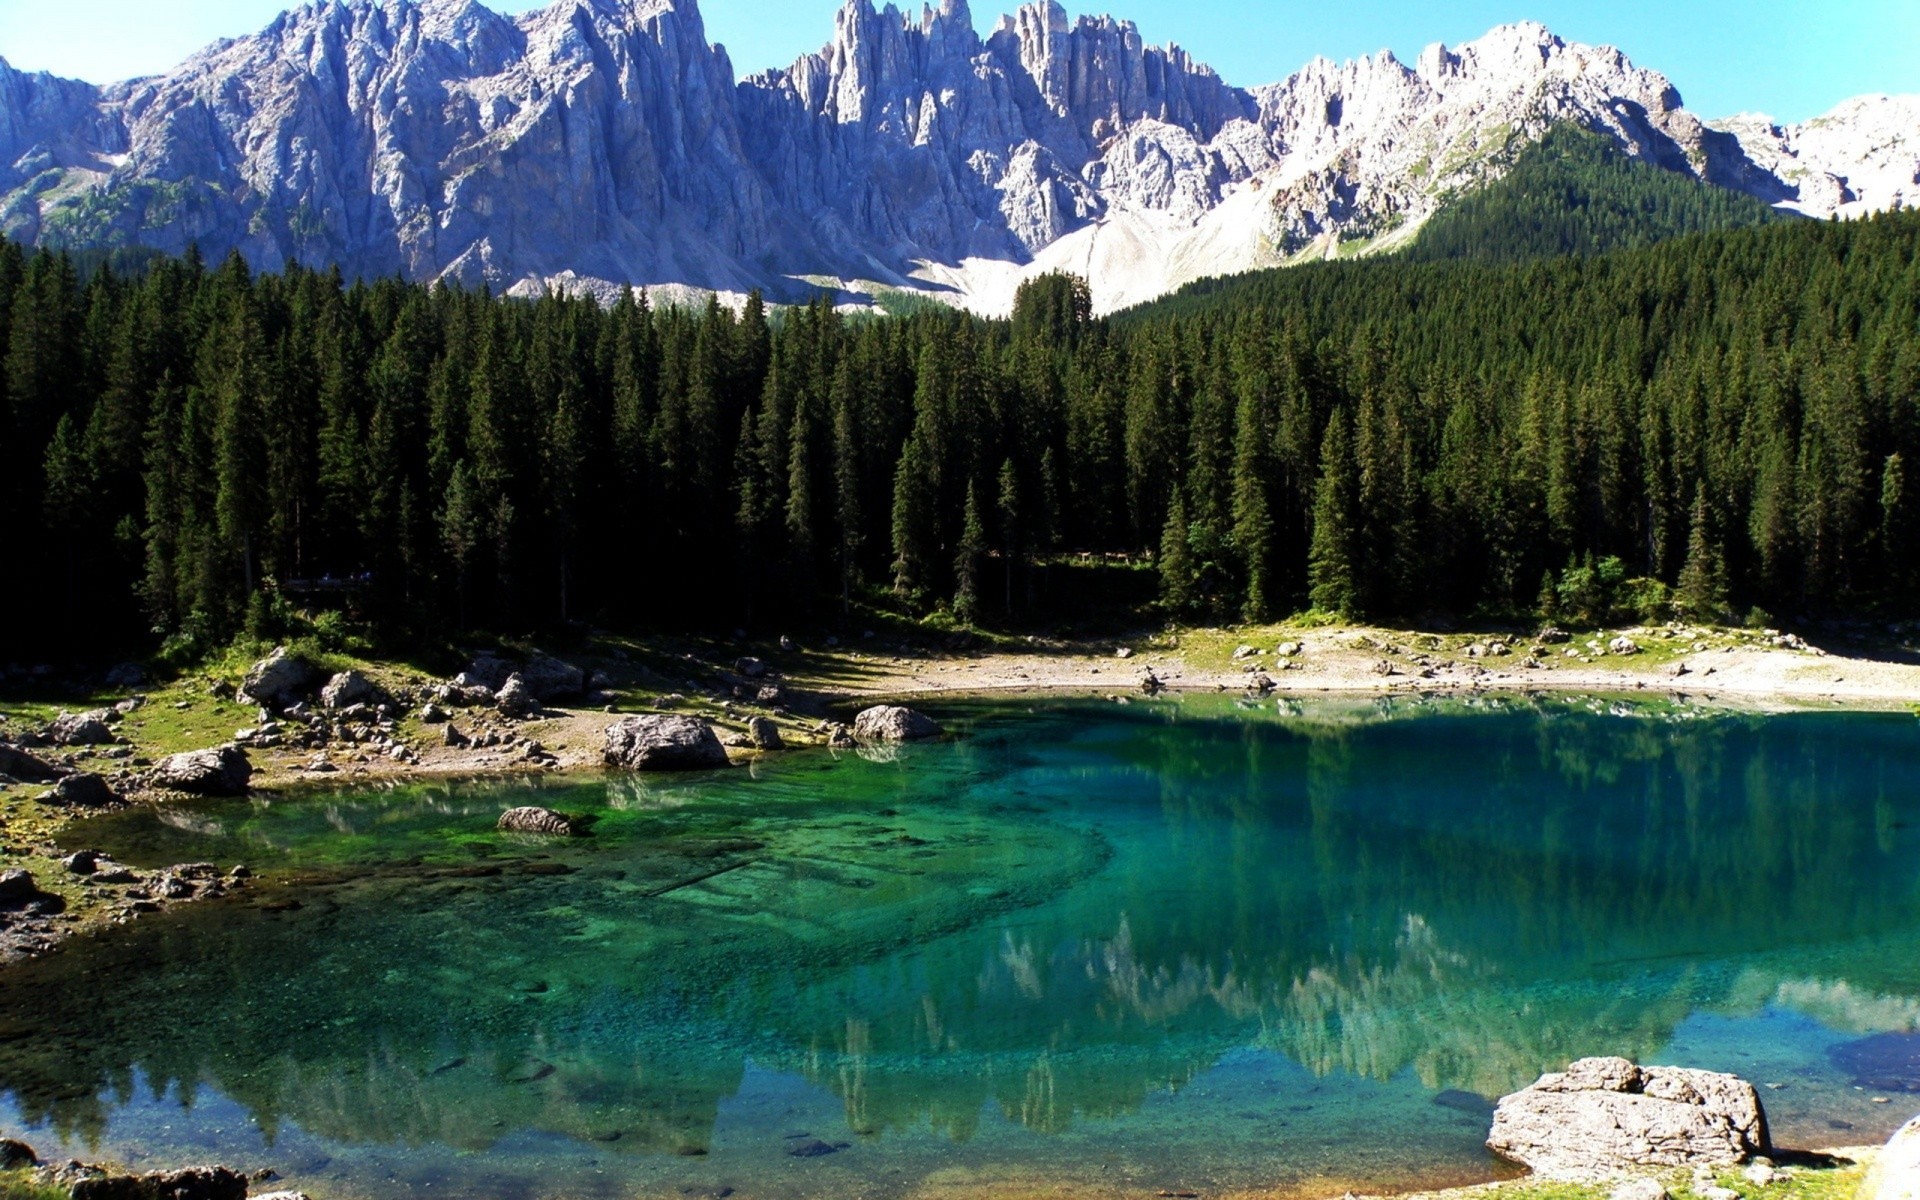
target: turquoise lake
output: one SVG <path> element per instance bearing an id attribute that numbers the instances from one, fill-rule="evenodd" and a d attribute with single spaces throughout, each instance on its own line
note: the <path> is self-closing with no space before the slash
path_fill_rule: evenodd
<path id="1" fill-rule="evenodd" d="M 1920 1107 L 1920 723 L 1911 714 L 1738 715 L 1665 700 L 1263 701 L 1207 696 L 1141 702 L 1013 701 L 935 708 L 955 738 L 884 754 L 799 753 L 713 776 L 413 784 L 109 814 L 72 829 L 67 840 L 142 866 L 246 862 L 261 878 L 247 894 L 143 919 L 0 975 L 0 1122 L 43 1152 L 164 1166 L 215 1159 L 276 1172 L 325 1200 L 409 1196 L 524 1198 L 1325 1195 L 1484 1181 L 1513 1174 L 1482 1148 L 1492 1099 L 1591 1053 L 1734 1071 L 1760 1084 L 1778 1143 L 1805 1148 L 1881 1141 Z M 555 842 L 494 833 L 498 813 L 526 802 L 595 817 L 591 837 Z"/>

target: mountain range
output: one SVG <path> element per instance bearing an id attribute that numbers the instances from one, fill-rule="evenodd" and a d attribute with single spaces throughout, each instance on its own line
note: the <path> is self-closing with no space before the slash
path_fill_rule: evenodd
<path id="1" fill-rule="evenodd" d="M 1435 44 L 1409 66 L 1387 52 L 1343 64 L 1318 59 L 1277 85 L 1237 88 L 1175 46 L 1148 46 L 1130 22 L 1070 15 L 1052 0 L 1026 4 L 981 38 L 964 0 L 912 14 L 847 0 L 825 47 L 784 69 L 738 78 L 724 47 L 709 44 L 695 0 L 562 0 L 515 19 L 468 0 L 319 0 L 285 13 L 257 35 L 216 43 L 167 74 L 102 86 L 0 67 L 0 233 L 42 245 L 240 252 L 256 264 L 337 263 L 350 275 L 400 274 L 524 292 L 554 285 L 609 295 L 629 284 L 672 296 L 758 290 L 793 301 L 829 286 L 852 304 L 917 292 L 990 314 L 1007 311 L 1020 280 L 1054 269 L 1087 275 L 1103 312 L 1152 298 L 1199 277 L 1405 246 L 1448 203 L 1498 178 L 1553 129 L 1571 124 L 1608 137 L 1631 158 L 1814 217 L 1855 216 L 1920 203 L 1920 97 L 1861 96 L 1802 126 L 1750 115 L 1709 123 L 1688 112 L 1673 84 L 1614 49 L 1567 43 L 1539 24 L 1507 25 L 1457 49 Z"/>

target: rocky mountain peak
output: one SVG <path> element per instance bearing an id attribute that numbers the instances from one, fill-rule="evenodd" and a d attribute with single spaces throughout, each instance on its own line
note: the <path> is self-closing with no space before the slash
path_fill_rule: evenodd
<path id="1" fill-rule="evenodd" d="M 1649 162 L 1823 216 L 1920 202 L 1920 99 L 1863 98 L 1799 127 L 1746 117 L 1708 127 L 1687 112 L 1671 83 L 1612 49 L 1567 42 L 1539 23 L 1508 24 L 1460 46 L 1430 45 L 1409 67 L 1387 52 L 1341 64 L 1319 58 L 1279 84 L 1241 90 L 1175 46 L 1150 46 L 1129 21 L 1071 14 L 1056 0 L 1029 0 L 980 38 L 964 0 L 902 8 L 846 0 L 821 50 L 737 83 L 724 48 L 708 44 L 697 0 L 560 0 L 513 19 L 472 0 L 314 0 L 248 37 L 215 44 L 165 75 L 101 88 L 0 67 L 0 231 L 31 241 L 241 252 L 267 266 L 295 257 L 362 272 L 536 287 L 556 278 L 610 292 L 627 283 L 805 296 L 823 278 L 860 290 L 915 287 L 986 311 L 1004 311 L 1021 277 L 1054 268 L 1087 273 L 1100 308 L 1143 300 L 1197 276 L 1399 245 L 1454 196 L 1500 175 L 1530 143 L 1568 122 L 1602 134 Z"/>

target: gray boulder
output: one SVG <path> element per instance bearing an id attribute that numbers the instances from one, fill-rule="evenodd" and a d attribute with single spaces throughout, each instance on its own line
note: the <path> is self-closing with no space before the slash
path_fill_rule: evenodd
<path id="1" fill-rule="evenodd" d="M 117 803 L 120 799 L 101 775 L 89 773 L 77 773 L 64 777 L 56 782 L 52 791 L 40 798 L 45 802 L 65 807 L 109 807 Z"/>
<path id="2" fill-rule="evenodd" d="M 532 715 L 539 707 L 538 699 L 520 675 L 516 674 L 509 677 L 498 691 L 495 701 L 497 709 L 504 715 L 514 719 L 524 719 Z"/>
<path id="3" fill-rule="evenodd" d="M 247 1200 L 249 1181 L 245 1176 L 225 1167 L 196 1167 L 177 1171 L 133 1176 L 100 1173 L 72 1182 L 70 1194 L 73 1200 Z"/>
<path id="4" fill-rule="evenodd" d="M 580 668 L 553 657 L 541 655 L 531 659 L 519 673 L 525 685 L 540 702 L 546 702 L 561 698 L 582 695 L 586 689 L 587 681 L 585 672 Z"/>
<path id="5" fill-rule="evenodd" d="M 1754 1086 L 1732 1075 L 1668 1067 L 1641 1068 L 1622 1058 L 1596 1058 L 1579 1061 L 1562 1073 L 1545 1075 L 1529 1088 L 1500 1100 L 1486 1145 L 1497 1154 L 1524 1165 L 1542 1177 L 1575 1181 L 1599 1179 L 1630 1169 L 1737 1165 L 1771 1150 L 1765 1113 Z"/>
<path id="6" fill-rule="evenodd" d="M 255 664 L 246 675 L 239 692 L 239 698 L 245 702 L 275 709 L 285 708 L 298 701 L 303 693 L 313 686 L 319 676 L 313 667 L 281 647 L 276 649 L 269 657 Z"/>
<path id="7" fill-rule="evenodd" d="M 608 765 L 641 771 L 672 771 L 718 769 L 730 765 L 725 750 L 709 724 L 691 717 L 668 715 L 631 716 L 607 728 L 604 756 Z"/>
<path id="8" fill-rule="evenodd" d="M 855 720 L 852 732 L 855 739 L 862 742 L 907 742 L 941 737 L 943 730 L 936 722 L 912 709 L 898 706 L 876 706 L 859 713 Z"/>
<path id="9" fill-rule="evenodd" d="M 160 761 L 152 772 L 151 781 L 155 787 L 202 796 L 241 796 L 248 792 L 252 769 L 245 751 L 230 745 L 214 749 L 176 754 Z"/>
<path id="10" fill-rule="evenodd" d="M 577 832 L 574 822 L 564 815 L 542 807 L 526 806 L 509 810 L 499 818 L 496 827 L 499 831 L 550 836 L 571 836 Z"/>
<path id="11" fill-rule="evenodd" d="M 765 717 L 755 716 L 748 721 L 747 734 L 751 744 L 755 749 L 766 751 L 776 751 L 786 748 L 778 726 L 771 720 Z"/>
<path id="12" fill-rule="evenodd" d="M 116 715 L 107 710 L 97 710 L 78 714 L 61 712 L 42 734 L 49 741 L 61 746 L 94 746 L 112 744 L 115 738 L 108 721 Z"/>
<path id="13" fill-rule="evenodd" d="M 382 691 L 373 681 L 357 670 L 350 670 L 333 676 L 321 690 L 320 697 L 323 707 L 335 710 L 347 708 L 360 704 L 372 705 L 381 702 L 384 698 Z"/>
<path id="14" fill-rule="evenodd" d="M 0 743 L 0 775 L 17 781 L 43 783 L 57 780 L 70 772 L 64 768 L 50 764 L 25 751 L 11 745 Z"/>
<path id="15" fill-rule="evenodd" d="M 1860 1193 L 1861 1200 L 1920 1200 L 1920 1117 L 1916 1117 L 1892 1138 L 1873 1167 Z"/>
<path id="16" fill-rule="evenodd" d="M 510 663 L 490 653 L 478 655 L 470 664 L 465 671 L 455 678 L 454 685 L 462 687 L 482 687 L 496 693 L 515 672 Z"/>

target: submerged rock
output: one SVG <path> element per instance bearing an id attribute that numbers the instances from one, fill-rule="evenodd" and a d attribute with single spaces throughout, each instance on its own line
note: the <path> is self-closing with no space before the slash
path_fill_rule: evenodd
<path id="1" fill-rule="evenodd" d="M 1667 1067 L 1642 1068 L 1622 1058 L 1596 1058 L 1579 1061 L 1563 1073 L 1545 1075 L 1531 1087 L 1502 1099 L 1495 1112 L 1487 1147 L 1547 1178 L 1578 1180 L 1601 1178 L 1630 1168 L 1737 1165 L 1771 1149 L 1766 1119 L 1754 1086 L 1732 1075 Z"/>
<path id="2" fill-rule="evenodd" d="M 917 711 L 899 706 L 877 706 L 858 713 L 851 732 L 856 740 L 864 742 L 909 742 L 939 737 L 944 733 L 940 725 Z"/>
<path id="3" fill-rule="evenodd" d="M 151 780 L 155 787 L 202 796 L 238 796 L 247 794 L 253 768 L 244 751 L 230 745 L 214 749 L 177 754 L 162 760 L 153 770 Z"/>
<path id="4" fill-rule="evenodd" d="M 609 765 L 642 771 L 675 771 L 725 768 L 729 763 L 725 749 L 708 723 L 690 717 L 669 715 L 630 716 L 607 728 L 604 758 Z"/>
<path id="5" fill-rule="evenodd" d="M 573 836 L 578 830 L 573 820 L 565 815 L 545 808 L 527 806 L 513 809 L 505 813 L 499 818 L 496 828 L 501 831 L 551 836 Z"/>
<path id="6" fill-rule="evenodd" d="M 1851 1076 L 1853 1085 L 1879 1092 L 1920 1093 L 1920 1033 L 1882 1033 L 1844 1043 L 1831 1049 L 1828 1053 L 1834 1062 Z"/>

